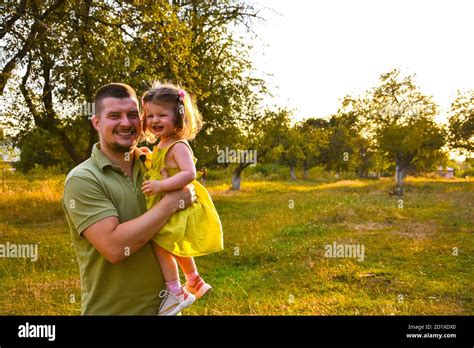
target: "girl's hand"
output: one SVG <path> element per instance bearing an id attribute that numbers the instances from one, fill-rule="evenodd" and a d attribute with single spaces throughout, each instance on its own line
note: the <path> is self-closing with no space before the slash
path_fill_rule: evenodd
<path id="1" fill-rule="evenodd" d="M 146 196 L 155 195 L 161 192 L 162 192 L 161 186 L 161 182 L 158 180 L 148 180 L 142 183 L 142 191 Z"/>

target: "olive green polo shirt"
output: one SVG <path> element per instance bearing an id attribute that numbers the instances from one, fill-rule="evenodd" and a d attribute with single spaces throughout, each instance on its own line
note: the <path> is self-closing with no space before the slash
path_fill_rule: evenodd
<path id="1" fill-rule="evenodd" d="M 101 151 L 97 142 L 93 148 L 91 157 L 73 169 L 66 178 L 62 203 L 69 225 L 80 268 L 82 315 L 156 315 L 160 301 L 158 295 L 161 290 L 165 288 L 160 267 L 154 255 L 151 244 L 147 244 L 124 260 L 116 264 L 110 264 L 82 234 L 91 225 L 102 219 L 116 215 L 121 223 L 138 217 L 146 211 L 145 198 L 141 191 L 142 177 L 146 169 L 143 162 L 145 155 L 136 147 L 134 156 L 130 158 L 134 160 L 133 181 L 119 168 L 115 166 Z M 128 250 L 124 250 L 125 256 Z"/>

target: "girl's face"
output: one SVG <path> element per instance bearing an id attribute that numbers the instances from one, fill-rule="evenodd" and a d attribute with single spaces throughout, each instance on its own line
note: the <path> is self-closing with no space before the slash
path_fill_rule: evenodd
<path id="1" fill-rule="evenodd" d="M 174 110 L 171 105 L 167 106 L 161 104 L 157 104 L 149 102 L 144 107 L 145 111 L 146 125 L 147 129 L 155 135 L 160 138 L 167 138 L 172 136 L 176 134 L 175 119 L 175 115 Z"/>

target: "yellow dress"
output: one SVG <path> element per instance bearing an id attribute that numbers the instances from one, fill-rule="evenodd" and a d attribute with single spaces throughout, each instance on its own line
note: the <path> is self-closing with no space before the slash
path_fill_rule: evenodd
<path id="1" fill-rule="evenodd" d="M 197 201 L 189 208 L 176 212 L 155 236 L 152 240 L 161 247 L 175 255 L 185 257 L 189 257 L 200 256 L 223 250 L 223 235 L 221 222 L 216 209 L 208 192 L 196 179 L 192 183 L 195 189 Z M 152 154 L 148 156 L 147 165 L 148 170 L 144 176 L 144 180 L 163 180 L 159 170 L 166 168 L 170 177 L 179 172 L 178 168 L 167 168 L 165 164 L 165 158 L 166 154 L 172 146 L 179 142 L 186 144 L 192 153 L 192 149 L 186 140 L 179 140 L 162 149 L 155 146 Z M 149 209 L 161 199 L 162 195 L 157 195 L 147 196 L 147 209 Z M 193 156 L 194 164 L 198 160 Z"/>

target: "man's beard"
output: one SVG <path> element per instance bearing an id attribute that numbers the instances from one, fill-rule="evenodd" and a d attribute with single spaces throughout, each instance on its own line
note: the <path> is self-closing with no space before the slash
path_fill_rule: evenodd
<path id="1" fill-rule="evenodd" d="M 113 143 L 108 144 L 109 149 L 115 152 L 120 153 L 125 153 L 130 152 L 133 147 L 135 147 L 136 143 L 130 146 L 125 146 L 115 142 Z"/>
<path id="2" fill-rule="evenodd" d="M 138 139 L 136 138 L 132 144 L 133 145 L 127 146 L 129 145 L 121 145 L 120 143 L 116 142 L 112 142 L 107 144 L 107 147 L 112 151 L 117 153 L 121 153 L 121 154 L 129 152 L 137 145 Z M 130 131 L 137 132 L 136 128 L 132 128 L 130 129 L 126 129 L 125 131 Z M 124 130 L 120 130 L 123 131 L 124 131 Z"/>

